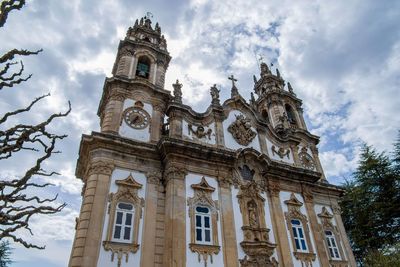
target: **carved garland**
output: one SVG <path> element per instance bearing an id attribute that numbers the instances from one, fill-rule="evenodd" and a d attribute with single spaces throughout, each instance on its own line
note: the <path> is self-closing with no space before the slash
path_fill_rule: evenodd
<path id="1" fill-rule="evenodd" d="M 218 239 L 218 227 L 217 223 L 219 206 L 218 208 L 218 202 L 212 199 L 212 193 L 216 190 L 209 185 L 203 176 L 200 183 L 191 185 L 194 191 L 194 195 L 192 198 L 188 198 L 187 203 L 189 207 L 190 228 L 191 236 L 191 241 L 189 245 L 190 250 L 194 253 L 198 253 L 198 261 L 204 260 L 204 266 L 207 267 L 208 257 L 210 257 L 211 264 L 213 261 L 212 254 L 218 254 L 220 250 Z M 195 227 L 196 220 L 195 215 L 195 210 L 197 205 L 208 207 L 211 212 L 211 227 L 212 245 L 202 244 L 196 244 Z"/>
<path id="2" fill-rule="evenodd" d="M 241 145 L 245 146 L 249 145 L 256 135 L 256 132 L 252 130 L 251 125 L 251 120 L 245 117 L 241 114 L 239 115 L 234 115 L 236 116 L 236 120 L 228 127 L 228 130 L 236 141 L 238 143 Z"/>
<path id="3" fill-rule="evenodd" d="M 192 124 L 188 124 L 188 133 L 189 135 L 193 134 L 194 135 L 199 139 L 205 138 L 207 137 L 210 141 L 211 139 L 212 129 L 210 128 L 207 129 L 207 131 L 203 125 L 198 125 L 195 131 L 193 128 L 193 126 Z"/>
<path id="4" fill-rule="evenodd" d="M 288 229 L 290 233 L 295 259 L 302 261 L 302 267 L 304 263 L 305 267 L 312 266 L 312 261 L 315 261 L 316 257 L 311 243 L 310 232 L 308 225 L 308 221 L 306 215 L 301 213 L 300 209 L 303 203 L 298 200 L 292 192 L 290 198 L 290 199 L 283 202 L 288 206 L 288 210 L 285 214 L 286 221 Z M 293 234 L 292 227 L 292 219 L 297 219 L 301 221 L 303 228 L 305 238 L 307 244 L 308 252 L 301 252 L 297 250 Z"/>
<path id="5" fill-rule="evenodd" d="M 330 258 L 330 263 L 332 267 L 347 267 L 348 265 L 347 261 L 343 260 L 344 259 L 344 255 L 343 250 L 341 244 L 340 233 L 337 227 L 333 225 L 332 221 L 333 217 L 333 215 L 329 213 L 325 206 L 324 208 L 323 206 L 321 213 L 317 215 L 320 218 L 321 222 L 320 226 L 322 230 L 323 239 L 325 240 L 325 244 L 327 249 L 329 260 Z M 325 232 L 326 230 L 331 231 L 334 235 L 337 247 L 339 251 L 339 255 L 342 260 L 336 259 L 332 259 L 332 258 L 328 250 L 328 244 L 326 239 Z"/>
<path id="6" fill-rule="evenodd" d="M 258 186 L 254 180 L 244 185 L 240 186 L 240 190 L 237 197 L 239 202 L 240 209 L 242 216 L 243 224 L 242 228 L 244 239 L 240 244 L 246 254 L 244 259 L 239 260 L 242 267 L 262 267 L 260 266 L 273 267 L 278 266 L 275 258 L 270 259 L 277 244 L 272 244 L 269 240 L 269 229 L 266 227 L 264 207 L 265 199 L 260 195 Z"/>
<path id="7" fill-rule="evenodd" d="M 126 260 L 128 262 L 129 253 L 135 253 L 139 250 L 138 237 L 140 220 L 142 216 L 142 209 L 144 205 L 144 199 L 138 196 L 138 190 L 143 187 L 141 184 L 137 183 L 134 179 L 131 174 L 125 179 L 116 181 L 118 188 L 117 193 L 110 193 L 109 198 L 109 204 L 108 209 L 109 219 L 106 239 L 103 243 L 104 249 L 112 252 L 111 256 L 111 260 L 113 263 L 116 253 L 117 257 L 117 266 L 120 267 L 121 265 L 122 258 L 125 254 Z M 134 208 L 133 229 L 133 237 L 131 243 L 124 243 L 112 241 L 112 237 L 114 225 L 116 209 L 117 205 L 120 201 L 133 204 Z"/>

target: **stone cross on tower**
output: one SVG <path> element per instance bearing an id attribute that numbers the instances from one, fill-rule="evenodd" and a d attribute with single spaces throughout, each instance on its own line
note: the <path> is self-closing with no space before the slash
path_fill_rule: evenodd
<path id="1" fill-rule="evenodd" d="M 237 87 L 235 86 L 235 82 L 238 81 L 238 80 L 234 78 L 233 73 L 232 75 L 227 78 L 232 81 L 231 95 L 232 99 L 233 97 L 239 95 Z"/>

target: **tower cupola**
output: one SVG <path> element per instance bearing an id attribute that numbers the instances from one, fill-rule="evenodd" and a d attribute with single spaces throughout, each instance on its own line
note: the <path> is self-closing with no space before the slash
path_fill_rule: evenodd
<path id="1" fill-rule="evenodd" d="M 115 62 L 113 70 L 113 75 L 119 78 L 130 80 L 139 80 L 146 81 L 162 89 L 164 87 L 165 75 L 169 63 L 171 58 L 167 50 L 167 43 L 165 37 L 161 32 L 161 28 L 157 22 L 153 28 L 152 22 L 148 15 L 135 22 L 134 27 L 129 27 L 125 39 L 120 42 L 116 61 Z"/>

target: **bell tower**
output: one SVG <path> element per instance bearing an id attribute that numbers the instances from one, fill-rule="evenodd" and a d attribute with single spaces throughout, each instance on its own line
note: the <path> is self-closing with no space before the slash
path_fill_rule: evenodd
<path id="1" fill-rule="evenodd" d="M 260 67 L 261 71 L 259 80 L 254 75 L 254 91 L 258 97 L 255 102 L 256 108 L 259 113 L 265 120 L 269 121 L 276 132 L 280 137 L 285 137 L 292 131 L 297 130 L 295 129 L 307 130 L 306 125 L 303 118 L 302 101 L 297 98 L 290 83 L 287 84 L 287 90 L 285 90 L 285 82 L 282 78 L 278 69 L 276 69 L 276 74 L 273 74 L 265 63 L 261 63 Z"/>
<path id="2" fill-rule="evenodd" d="M 151 142 L 155 142 L 159 140 L 164 114 L 164 110 L 170 96 L 169 91 L 164 90 L 165 75 L 171 58 L 167 50 L 167 44 L 163 34 L 161 34 L 161 28 L 157 22 L 153 28 L 150 18 L 146 16 L 135 22 L 134 26 L 128 29 L 125 39 L 120 41 L 116 58 L 112 72 L 113 76 L 106 79 L 98 111 L 100 119 L 101 131 L 107 133 L 112 133 L 139 141 Z"/>

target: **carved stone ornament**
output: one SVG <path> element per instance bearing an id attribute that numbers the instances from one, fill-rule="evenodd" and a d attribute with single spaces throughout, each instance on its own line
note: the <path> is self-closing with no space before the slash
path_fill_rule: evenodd
<path id="1" fill-rule="evenodd" d="M 326 231 L 330 231 L 333 233 L 336 243 L 339 254 L 340 259 L 333 259 L 331 255 L 328 250 L 328 254 L 331 266 L 336 267 L 346 267 L 348 266 L 348 262 L 342 259 L 344 259 L 344 254 L 343 249 L 341 245 L 340 232 L 338 228 L 334 225 L 333 226 L 332 220 L 334 216 L 330 214 L 326 207 L 323 207 L 321 213 L 317 215 L 319 216 L 321 222 L 320 226 L 322 230 L 323 239 L 325 240 L 325 244 L 327 248 L 329 247 L 326 239 L 325 232 Z"/>
<path id="2" fill-rule="evenodd" d="M 114 168 L 114 166 L 112 163 L 100 160 L 96 161 L 95 161 L 90 164 L 86 174 L 85 176 L 87 177 L 93 174 L 100 174 L 107 175 L 111 175 L 112 172 Z"/>
<path id="3" fill-rule="evenodd" d="M 211 263 L 213 263 L 213 254 L 217 255 L 219 253 L 220 249 L 218 238 L 218 211 L 219 209 L 218 202 L 212 199 L 212 194 L 215 190 L 215 188 L 210 186 L 206 180 L 203 176 L 199 184 L 192 184 L 191 186 L 194 191 L 194 197 L 188 198 L 187 203 L 189 207 L 190 229 L 191 243 L 190 241 L 189 247 L 192 252 L 198 254 L 198 261 L 204 260 L 204 266 L 207 267 L 208 258 L 210 258 Z M 212 244 L 202 244 L 196 243 L 196 218 L 195 211 L 197 206 L 200 206 L 209 208 L 211 213 L 211 238 Z"/>
<path id="4" fill-rule="evenodd" d="M 313 170 L 315 169 L 315 164 L 313 159 L 307 152 L 307 147 L 302 147 L 300 152 L 298 155 L 300 162 L 302 167 L 306 169 Z"/>
<path id="5" fill-rule="evenodd" d="M 242 215 L 243 225 L 241 228 L 243 232 L 244 239 L 240 244 L 246 255 L 243 259 L 239 260 L 242 266 L 251 267 L 272 266 L 274 267 L 278 265 L 275 259 L 271 257 L 277 244 L 270 243 L 269 238 L 269 229 L 266 227 L 264 205 L 265 207 L 265 199 L 260 194 L 257 184 L 253 181 L 240 186 L 240 190 L 237 196 L 239 202 L 240 210 Z"/>
<path id="6" fill-rule="evenodd" d="M 109 218 L 106 239 L 103 243 L 103 246 L 106 251 L 111 251 L 111 261 L 114 262 L 115 256 L 117 254 L 117 266 L 120 267 L 123 256 L 125 255 L 125 261 L 128 262 L 129 253 L 135 253 L 139 250 L 138 237 L 140 220 L 142 216 L 142 210 L 144 206 L 144 199 L 138 196 L 138 190 L 142 188 L 142 185 L 135 181 L 131 174 L 128 177 L 122 180 L 117 180 L 116 182 L 118 189 L 116 193 L 110 193 L 108 210 Z M 134 205 L 134 210 L 132 240 L 130 243 L 125 243 L 113 241 L 112 237 L 113 233 L 117 204 L 122 201 Z"/>
<path id="7" fill-rule="evenodd" d="M 303 203 L 299 201 L 293 193 L 291 193 L 290 199 L 283 202 L 288 206 L 288 210 L 285 214 L 286 224 L 287 222 L 287 227 L 290 233 L 292 244 L 294 251 L 294 255 L 296 259 L 302 262 L 302 266 L 308 267 L 312 267 L 312 263 L 316 258 L 316 254 L 314 253 L 311 241 L 310 232 L 308 224 L 307 216 L 301 213 L 300 209 Z M 293 233 L 292 228 L 293 228 L 291 220 L 296 219 L 301 222 L 304 232 L 304 236 L 306 240 L 307 248 L 308 252 L 299 251 L 297 250 Z"/>
<path id="8" fill-rule="evenodd" d="M 124 110 L 122 117 L 126 124 L 132 128 L 137 129 L 143 129 L 147 127 L 149 125 L 150 121 L 150 116 L 147 111 L 143 109 L 143 104 L 139 101 L 137 101 L 133 107 L 130 107 Z"/>
<path id="9" fill-rule="evenodd" d="M 210 128 L 206 130 L 202 125 L 197 126 L 197 128 L 195 131 L 192 124 L 188 124 L 188 131 L 189 135 L 192 134 L 194 134 L 198 139 L 207 138 L 210 140 L 211 140 L 212 129 L 210 129 Z"/>
<path id="10" fill-rule="evenodd" d="M 273 156 L 276 154 L 282 159 L 286 156 L 289 160 L 290 158 L 290 149 L 284 149 L 283 147 L 279 147 L 277 151 L 276 148 L 273 144 L 271 148 Z"/>
<path id="11" fill-rule="evenodd" d="M 245 116 L 241 114 L 239 115 L 234 115 L 236 116 L 236 120 L 228 127 L 228 130 L 232 135 L 238 144 L 245 146 L 249 145 L 256 135 L 256 132 L 251 129 L 251 120 L 245 117 Z"/>

